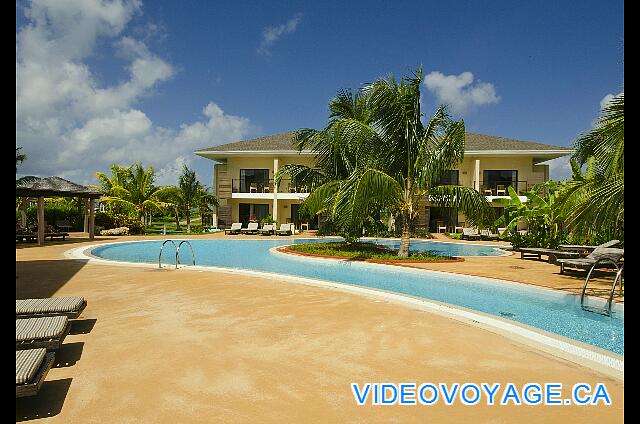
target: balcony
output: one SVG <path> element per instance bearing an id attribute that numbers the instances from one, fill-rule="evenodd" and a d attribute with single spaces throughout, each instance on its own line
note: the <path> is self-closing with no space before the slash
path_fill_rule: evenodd
<path id="1" fill-rule="evenodd" d="M 508 187 L 512 186 L 518 195 L 522 196 L 530 188 L 527 181 L 515 181 L 511 180 L 499 181 L 492 180 L 488 181 L 484 181 L 480 180 L 480 192 L 486 196 L 497 197 L 509 197 Z"/>
<path id="2" fill-rule="evenodd" d="M 276 198 L 274 192 L 275 183 L 273 179 L 265 180 L 254 180 L 232 179 L 232 190 L 231 197 L 241 199 L 272 199 Z M 307 197 L 309 193 L 309 189 L 305 186 L 292 183 L 291 180 L 282 179 L 277 189 L 278 193 L 277 198 L 284 200 L 301 200 Z"/>

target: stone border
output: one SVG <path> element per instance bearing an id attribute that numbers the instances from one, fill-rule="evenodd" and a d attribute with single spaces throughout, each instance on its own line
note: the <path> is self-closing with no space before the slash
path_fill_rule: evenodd
<path id="1" fill-rule="evenodd" d="M 511 321 L 480 312 L 428 299 L 377 289 L 317 279 L 235 268 L 208 266 L 183 266 L 174 271 L 186 270 L 207 271 L 229 273 L 239 273 L 279 281 L 283 281 L 339 290 L 404 305 L 409 305 L 497 333 L 560 358 L 576 363 L 624 382 L 624 356 L 575 340 L 520 323 Z M 148 268 L 157 268 L 156 264 L 109 260 L 92 255 L 91 249 L 113 243 L 137 243 L 149 240 L 131 241 L 91 244 L 71 249 L 64 252 L 66 258 L 87 260 L 90 264 L 126 266 Z M 301 260 L 321 261 L 330 259 L 307 257 L 300 257 Z M 474 279 L 482 279 L 502 282 L 502 280 L 485 277 L 465 276 Z M 452 275 L 461 275 L 441 271 L 418 270 Z M 372 264 L 372 266 L 385 266 L 385 264 Z M 514 284 L 505 280 L 503 284 Z M 269 250 L 276 253 L 276 247 Z M 551 289 L 545 289 L 551 292 L 556 292 Z M 280 252 L 275 254 L 286 254 Z"/>

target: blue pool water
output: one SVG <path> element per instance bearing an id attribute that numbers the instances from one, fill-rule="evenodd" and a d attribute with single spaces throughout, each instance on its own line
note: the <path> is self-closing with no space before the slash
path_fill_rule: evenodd
<path id="1" fill-rule="evenodd" d="M 508 283 L 502 283 L 487 279 L 427 272 L 406 268 L 347 261 L 317 260 L 271 252 L 270 248 L 293 243 L 317 242 L 317 239 L 241 240 L 190 240 L 195 253 L 197 265 L 247 269 L 312 278 L 392 291 L 461 306 L 522 323 L 577 340 L 624 355 L 624 313 L 615 313 L 610 317 L 582 310 L 576 296 L 565 295 L 543 289 Z M 101 258 L 128 262 L 157 263 L 162 240 L 141 242 L 109 244 L 94 248 L 91 253 Z M 412 251 L 428 250 L 454 256 L 467 255 L 491 255 L 503 253 L 487 246 L 447 243 L 412 241 Z M 183 245 L 180 251 L 180 264 L 190 264 L 193 258 L 187 246 Z M 163 254 L 162 263 L 174 264 L 175 252 L 166 244 Z M 384 240 L 384 244 L 393 244 L 399 241 Z"/>

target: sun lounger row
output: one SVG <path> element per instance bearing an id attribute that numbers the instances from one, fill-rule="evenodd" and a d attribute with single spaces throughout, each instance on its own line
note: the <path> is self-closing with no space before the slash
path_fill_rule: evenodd
<path id="1" fill-rule="evenodd" d="M 46 376 L 54 361 L 55 355 L 52 351 L 59 349 L 70 330 L 70 318 L 77 318 L 85 308 L 87 303 L 83 297 L 61 297 L 57 298 L 16 300 L 16 397 L 30 396 L 37 394 Z"/>
<path id="2" fill-rule="evenodd" d="M 498 228 L 498 233 L 493 233 L 492 230 L 484 229 L 479 232 L 477 228 L 468 228 L 464 227 L 462 231 L 461 239 L 466 240 L 499 240 L 501 235 L 507 228 Z"/>
<path id="3" fill-rule="evenodd" d="M 265 224 L 262 228 L 258 228 L 259 223 L 248 223 L 247 228 L 242 228 L 242 223 L 233 223 L 231 227 L 225 230 L 225 234 L 231 234 L 229 235 L 240 234 L 254 234 L 269 235 L 273 234 L 280 235 L 293 235 L 293 224 L 288 223 L 280 225 L 280 229 L 275 230 L 275 225 L 269 224 Z"/>

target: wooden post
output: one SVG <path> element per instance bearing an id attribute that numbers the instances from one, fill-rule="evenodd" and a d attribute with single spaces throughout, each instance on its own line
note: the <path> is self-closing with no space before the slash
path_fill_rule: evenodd
<path id="1" fill-rule="evenodd" d="M 37 203 L 37 211 L 38 233 L 38 245 L 44 245 L 45 234 L 44 211 L 44 197 L 39 195 Z"/>
<path id="2" fill-rule="evenodd" d="M 24 197 L 22 198 L 21 209 L 21 223 L 22 227 L 26 227 L 27 223 L 27 213 L 28 197 Z"/>
<path id="3" fill-rule="evenodd" d="M 95 225 L 95 210 L 94 203 L 95 205 L 95 200 L 94 198 L 90 198 L 89 203 L 89 223 L 88 227 L 89 233 L 89 239 L 92 240 L 94 239 Z"/>
<path id="4" fill-rule="evenodd" d="M 88 225 L 88 213 L 89 203 L 89 199 L 84 199 L 84 221 L 83 232 L 87 233 L 89 232 Z"/>

